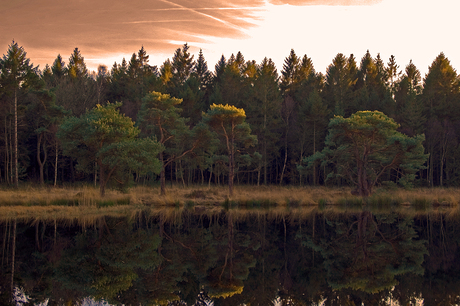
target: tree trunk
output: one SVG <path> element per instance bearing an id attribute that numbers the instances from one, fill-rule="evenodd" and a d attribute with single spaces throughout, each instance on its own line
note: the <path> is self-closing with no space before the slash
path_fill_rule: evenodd
<path id="1" fill-rule="evenodd" d="M 234 170 L 234 156 L 233 152 L 230 152 L 229 165 L 229 178 L 228 182 L 229 190 L 229 196 L 233 196 L 233 188 Z"/>
<path id="2" fill-rule="evenodd" d="M 58 185 L 57 184 L 58 165 L 58 143 L 56 139 L 55 148 L 55 161 L 54 178 L 54 186 Z"/>
<path id="3" fill-rule="evenodd" d="M 106 180 L 105 176 L 104 169 L 103 170 L 101 165 L 100 167 L 99 181 L 100 187 L 100 196 L 103 197 L 105 196 L 105 180 Z"/>
<path id="4" fill-rule="evenodd" d="M 233 191 L 234 173 L 235 167 L 234 162 L 235 164 L 234 157 L 234 124 L 232 121 L 232 132 L 230 145 L 229 150 L 229 179 L 228 183 L 229 189 L 229 195 L 230 197 L 233 196 Z"/>
<path id="5" fill-rule="evenodd" d="M 266 108 L 266 104 L 265 102 L 264 105 L 264 116 L 263 135 L 263 157 L 264 177 L 264 185 L 267 185 L 267 144 L 266 129 L 267 119 Z M 266 103 L 266 94 L 265 96 L 265 101 Z"/>
<path id="6" fill-rule="evenodd" d="M 163 158 L 163 152 L 160 152 L 159 157 L 160 161 L 162 162 L 162 166 L 160 174 L 160 195 L 163 196 L 166 194 L 165 189 L 165 164 Z"/>
<path id="7" fill-rule="evenodd" d="M 14 150 L 15 170 L 15 184 L 17 189 L 19 187 L 18 182 L 18 140 L 17 131 L 18 125 L 17 106 L 17 89 L 15 89 L 14 96 Z"/>
<path id="8" fill-rule="evenodd" d="M 5 115 L 5 133 L 4 131 L 5 141 L 5 180 L 9 185 L 10 181 L 9 176 L 10 178 L 9 165 L 10 161 L 9 156 L 10 153 L 9 148 L 8 134 L 7 121 L 8 121 Z"/>
<path id="9" fill-rule="evenodd" d="M 94 173 L 94 185 L 96 188 L 97 184 L 97 162 L 95 162 L 94 168 L 95 166 Z"/>
<path id="10" fill-rule="evenodd" d="M 264 159 L 263 163 L 264 171 L 264 185 L 267 185 L 268 182 L 267 181 L 268 178 L 266 177 L 268 176 L 267 169 L 268 162 L 267 159 L 267 147 L 265 139 L 264 141 L 264 145 L 263 149 L 264 153 Z"/>
<path id="11" fill-rule="evenodd" d="M 44 156 L 42 161 L 41 156 L 41 152 L 42 142 L 44 137 L 43 133 L 40 133 L 37 137 L 37 161 L 39 165 L 40 181 L 40 183 L 43 187 L 44 183 L 44 165 L 46 161 L 47 157 L 47 154 L 46 149 L 43 145 L 44 151 Z"/>
<path id="12" fill-rule="evenodd" d="M 313 124 L 313 154 L 317 153 L 316 152 L 316 121 L 314 121 Z M 317 179 L 316 166 L 316 162 L 313 166 L 313 184 L 314 186 L 317 185 Z"/>
<path id="13" fill-rule="evenodd" d="M 285 156 L 283 166 L 280 177 L 280 183 L 278 184 L 282 185 L 283 181 L 284 174 L 287 162 L 287 156 L 288 158 L 287 149 L 288 151 L 287 146 L 287 137 L 285 140 Z"/>
<path id="14" fill-rule="evenodd" d="M 211 182 L 213 173 L 213 165 L 211 164 L 209 177 L 208 184 L 208 188 L 212 187 L 211 186 Z"/>

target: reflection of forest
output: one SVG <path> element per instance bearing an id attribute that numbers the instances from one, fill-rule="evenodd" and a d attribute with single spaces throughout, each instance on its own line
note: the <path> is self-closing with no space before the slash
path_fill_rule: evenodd
<path id="1" fill-rule="evenodd" d="M 1 224 L 2 253 L 0 283 L 1 299 L 8 301 L 12 286 L 23 287 L 32 300 L 38 302 L 49 299 L 48 305 L 73 304 L 88 296 L 98 299 L 103 298 L 113 304 L 138 305 L 203 305 L 212 300 L 215 305 L 271 305 L 276 299 L 283 305 L 316 305 L 321 302 L 327 305 L 366 305 L 408 305 L 422 299 L 425 305 L 454 305 L 460 303 L 460 260 L 458 252 L 460 224 L 456 218 L 447 218 L 446 214 L 426 214 L 408 217 L 399 213 L 373 213 L 369 211 L 350 213 L 333 213 L 315 212 L 301 216 L 297 211 L 274 214 L 269 211 L 220 211 L 212 214 L 185 210 L 179 212 L 165 211 L 154 213 L 145 211 L 124 218 L 102 217 L 84 226 L 62 221 L 12 221 Z"/>

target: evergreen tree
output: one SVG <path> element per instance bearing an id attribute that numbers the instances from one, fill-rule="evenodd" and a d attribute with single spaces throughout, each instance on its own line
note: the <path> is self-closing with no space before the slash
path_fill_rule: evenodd
<path id="1" fill-rule="evenodd" d="M 227 65 L 227 63 L 226 59 L 223 54 L 220 59 L 216 64 L 215 66 L 215 70 L 213 80 L 213 87 L 217 85 L 216 84 L 220 83 L 220 81 Z"/>
<path id="2" fill-rule="evenodd" d="M 188 45 L 184 44 L 182 47 L 177 49 L 171 62 L 171 74 L 172 72 L 171 83 L 169 84 L 168 93 L 173 96 L 179 97 L 178 92 L 185 83 L 189 77 L 193 70 L 194 64 L 193 58 L 194 56 L 190 54 Z"/>
<path id="3" fill-rule="evenodd" d="M 162 164 L 160 175 L 160 179 L 161 187 L 160 191 L 162 196 L 166 194 L 166 167 L 170 166 L 172 162 L 181 158 L 190 153 L 198 147 L 202 146 L 205 147 L 209 141 L 209 135 L 202 125 L 197 125 L 191 130 L 187 124 L 187 119 L 180 116 L 181 111 L 179 107 L 183 100 L 172 97 L 168 94 L 164 94 L 152 91 L 144 97 L 141 109 L 139 113 L 139 126 L 146 135 L 155 137 L 164 148 L 159 154 L 159 159 Z"/>
<path id="4" fill-rule="evenodd" d="M 398 71 L 399 67 L 396 62 L 394 55 L 391 55 L 387 64 L 388 85 L 392 94 L 393 99 L 395 94 L 396 89 L 395 88 L 395 84 L 398 79 L 400 75 L 400 71 Z"/>
<path id="5" fill-rule="evenodd" d="M 327 68 L 325 84 L 325 97 L 328 108 L 333 110 L 333 115 L 344 115 L 351 114 L 356 108 L 353 104 L 355 93 L 355 86 L 358 80 L 356 63 L 352 54 L 348 59 L 343 54 L 339 53 L 333 60 L 331 65 Z"/>
<path id="6" fill-rule="evenodd" d="M 250 146 L 254 146 L 257 142 L 257 137 L 251 134 L 251 130 L 248 123 L 245 122 L 246 116 L 244 110 L 231 105 L 219 105 L 213 104 L 207 112 L 203 114 L 203 120 L 208 125 L 222 138 L 222 143 L 226 146 L 228 159 L 228 176 L 229 196 L 233 196 L 233 187 L 235 171 L 235 155 L 243 153 L 241 152 Z"/>
<path id="7" fill-rule="evenodd" d="M 0 67 L 1 71 L 0 78 L 0 87 L 5 95 L 12 98 L 12 112 L 14 115 L 14 127 L 13 131 L 14 137 L 14 183 L 16 187 L 18 187 L 19 177 L 18 152 L 18 98 L 20 95 L 20 91 L 31 85 L 30 82 L 37 74 L 37 68 L 34 68 L 27 56 L 27 54 L 24 50 L 24 48 L 19 46 L 14 40 L 9 46 L 7 52 L 0 61 Z"/>
<path id="8" fill-rule="evenodd" d="M 88 71 L 86 67 L 86 65 L 84 61 L 84 57 L 83 57 L 78 49 L 79 48 L 75 48 L 69 59 L 69 63 L 67 67 L 67 71 L 68 75 L 72 78 L 82 78 L 88 76 Z"/>
<path id="9" fill-rule="evenodd" d="M 257 184 L 260 183 L 261 174 L 263 174 L 263 183 L 266 185 L 269 181 L 269 170 L 277 152 L 276 144 L 280 137 L 281 119 L 280 121 L 281 95 L 278 84 L 279 77 L 275 65 L 271 59 L 264 58 L 260 64 L 256 66 L 256 74 L 250 78 L 249 85 L 246 85 L 246 90 L 249 94 L 248 98 L 243 101 L 247 102 L 243 105 L 247 115 L 247 121 L 253 129 L 253 133 L 256 135 L 258 140 L 257 149 L 262 155 L 261 163 L 258 168 L 258 173 Z"/>
<path id="10" fill-rule="evenodd" d="M 100 195 L 104 197 L 106 187 L 110 179 L 117 175 L 119 180 L 125 180 L 133 170 L 138 173 L 159 172 L 160 162 L 155 156 L 164 149 L 158 142 L 150 138 L 138 139 L 140 130 L 134 126 L 134 122 L 130 118 L 120 114 L 119 109 L 120 103 L 103 106 L 99 105 L 79 117 L 69 117 L 62 124 L 58 132 L 58 137 L 62 143 L 65 154 L 72 156 L 77 160 L 80 170 L 92 173 L 95 162 L 99 169 Z"/>
<path id="11" fill-rule="evenodd" d="M 445 155 L 446 145 L 439 142 L 440 138 L 439 133 L 434 133 L 435 129 L 435 125 L 445 121 L 450 123 L 443 126 L 455 126 L 454 122 L 457 122 L 460 114 L 459 102 L 460 84 L 457 74 L 444 53 L 440 53 L 433 62 L 424 80 L 423 90 L 421 96 L 426 112 L 427 121 L 430 123 L 426 128 L 427 140 L 426 139 L 427 152 L 430 154 L 428 166 L 428 180 L 430 185 L 440 184 L 444 172 L 443 155 Z M 456 135 L 460 135 L 460 130 L 457 130 Z M 445 130 L 440 133 L 446 133 Z"/>
<path id="12" fill-rule="evenodd" d="M 202 92 L 206 92 L 209 88 L 211 86 L 210 81 L 211 83 L 211 73 L 208 69 L 207 63 L 205 59 L 201 48 L 199 52 L 198 58 L 193 68 L 193 72 L 192 73 L 198 81 L 200 85 L 200 89 Z"/>
<path id="13" fill-rule="evenodd" d="M 347 118 L 336 116 L 329 121 L 329 132 L 325 143 L 326 147 L 321 151 L 305 159 L 309 167 L 313 166 L 317 160 L 321 160 L 324 167 L 329 164 L 333 165 L 333 170 L 327 178 L 343 177 L 356 187 L 352 193 L 362 196 L 368 196 L 372 193 L 373 189 L 387 171 L 394 170 L 398 172 L 398 180 L 403 186 L 411 183 L 415 178 L 415 173 L 422 168 L 428 156 L 424 153 L 423 142 L 425 138 L 423 134 L 412 137 L 397 132 L 398 124 L 392 119 L 378 111 L 360 111 Z"/>
<path id="14" fill-rule="evenodd" d="M 414 136 L 423 133 L 426 121 L 426 118 L 423 105 L 420 96 L 422 88 L 420 83 L 421 81 L 420 72 L 412 62 L 412 59 L 405 68 L 405 74 L 395 84 L 395 95 L 396 111 L 395 120 L 401 124 L 400 131 L 410 136 Z"/>
<path id="15" fill-rule="evenodd" d="M 281 72 L 280 88 L 284 95 L 286 95 L 286 93 L 294 91 L 292 87 L 294 87 L 299 78 L 298 77 L 299 61 L 300 61 L 298 57 L 292 48 L 289 56 L 284 60 L 283 69 Z"/>
<path id="16" fill-rule="evenodd" d="M 95 79 L 92 78 L 87 70 L 85 61 L 78 48 L 75 48 L 73 52 L 69 58 L 69 62 L 65 70 L 65 75 L 56 88 L 56 104 L 65 108 L 66 109 L 71 111 L 73 115 L 78 116 L 82 115 L 88 110 L 96 106 L 97 102 L 97 88 Z M 60 56 L 58 56 L 55 62 L 56 68 L 56 78 L 61 78 L 58 76 L 60 73 L 59 68 L 61 65 Z"/>
<path id="17" fill-rule="evenodd" d="M 302 119 L 299 123 L 301 128 L 301 137 L 299 137 L 299 142 L 302 143 L 300 154 L 300 161 L 302 161 L 306 154 L 312 155 L 319 151 L 320 147 L 319 139 L 324 139 L 329 115 L 330 112 L 317 91 L 311 91 L 308 99 L 302 103 L 300 110 L 300 115 Z M 315 186 L 318 182 L 317 168 L 315 164 L 312 168 L 312 182 Z M 306 148 L 312 149 L 307 152 Z"/>

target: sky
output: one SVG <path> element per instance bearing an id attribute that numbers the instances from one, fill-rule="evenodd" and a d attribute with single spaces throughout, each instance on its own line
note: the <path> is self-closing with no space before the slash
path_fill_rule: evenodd
<path id="1" fill-rule="evenodd" d="M 89 69 L 96 70 L 99 64 L 107 65 L 110 69 L 115 62 L 120 63 L 125 56 L 126 61 L 143 46 L 150 58 L 150 64 L 160 66 L 168 58 L 172 58 L 176 49 L 187 43 L 196 59 L 201 48 L 211 71 L 222 55 L 227 58 L 241 50 L 246 60 L 253 60 L 260 63 L 264 57 L 271 58 L 280 72 L 285 60 L 292 48 L 299 57 L 306 55 L 312 59 L 316 71 L 325 73 L 333 58 L 339 53 L 346 55 L 354 54 L 358 63 L 367 50 L 375 57 L 378 53 L 386 64 L 392 54 L 402 71 L 411 59 L 424 76 L 436 56 L 443 51 L 457 71 L 460 67 L 460 44 L 457 33 L 460 8 L 460 0 L 231 0 L 129 0 L 0 0 L 0 54 L 5 54 L 13 40 L 23 47 L 32 63 L 42 69 L 47 64 L 51 65 L 59 53 L 67 64 L 68 59 L 75 48 L 79 49 Z"/>

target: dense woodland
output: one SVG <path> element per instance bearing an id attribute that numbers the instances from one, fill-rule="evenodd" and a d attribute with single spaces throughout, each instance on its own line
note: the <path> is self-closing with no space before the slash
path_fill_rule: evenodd
<path id="1" fill-rule="evenodd" d="M 442 52 L 435 58 L 424 79 L 412 61 L 401 67 L 393 56 L 386 61 L 378 54 L 374 56 L 368 52 L 360 59 L 339 53 L 334 57 L 325 74 L 317 72 L 308 55 L 297 55 L 293 49 L 287 56 L 279 73 L 271 59 L 265 58 L 260 62 L 246 59 L 240 52 L 227 58 L 222 56 L 214 68 L 209 69 L 203 53 L 192 55 L 187 44 L 176 50 L 171 59 L 167 59 L 160 67 L 149 65 L 149 56 L 143 47 L 128 60 L 116 63 L 110 68 L 101 65 L 96 72 L 87 70 L 83 56 L 77 47 L 67 61 L 59 54 L 52 64 L 40 69 L 32 64 L 25 50 L 13 41 L 0 61 L 0 108 L 0 181 L 6 186 L 26 182 L 58 185 L 77 182 L 96 183 L 99 178 L 96 161 L 86 163 L 84 170 L 64 145 L 69 144 L 58 137 L 61 124 L 70 116 L 81 118 L 97 106 L 115 102 L 124 118 L 131 119 L 140 130 L 139 137 L 151 137 L 163 145 L 163 152 L 153 152 L 163 163 L 162 174 L 167 183 L 192 184 L 227 184 L 230 158 L 234 158 L 235 184 L 330 185 L 344 185 L 349 183 L 344 179 L 325 180 L 326 168 L 315 167 L 306 172 L 298 172 L 304 158 L 323 149 L 329 121 L 335 114 L 347 117 L 360 110 L 379 110 L 400 124 L 399 131 L 409 136 L 425 134 L 425 153 L 429 154 L 425 167 L 417 173 L 417 185 L 422 186 L 459 186 L 458 166 L 460 122 L 460 77 Z M 236 151 L 234 156 L 228 155 L 223 141 L 206 140 L 200 144 L 186 134 L 199 126 L 213 104 L 229 105 L 244 110 L 247 133 L 257 137 L 257 141 Z M 183 135 L 177 126 L 171 125 L 167 136 L 141 123 L 146 122 L 155 125 L 143 108 L 152 92 L 167 94 L 176 102 L 168 113 L 183 130 Z M 156 184 L 159 180 L 158 172 L 139 171 L 128 169 L 130 180 L 113 180 L 112 186 L 135 184 Z M 164 118 L 168 114 L 166 108 L 160 117 Z M 390 173 L 384 180 L 392 180 Z"/>

